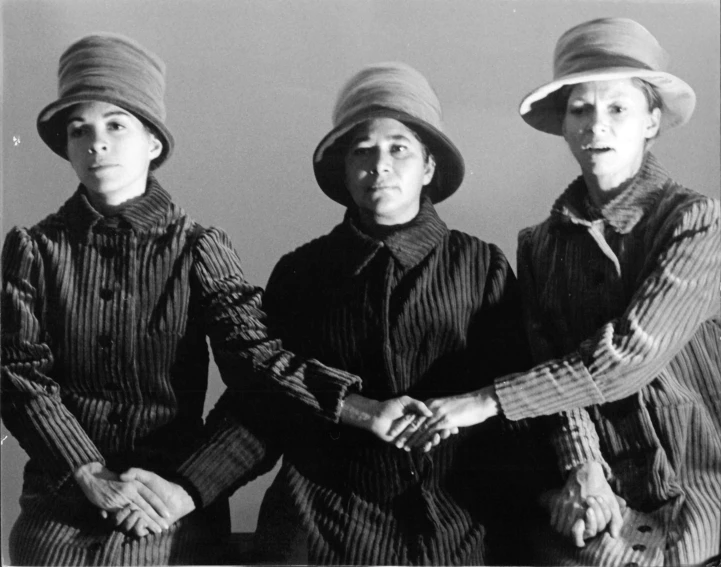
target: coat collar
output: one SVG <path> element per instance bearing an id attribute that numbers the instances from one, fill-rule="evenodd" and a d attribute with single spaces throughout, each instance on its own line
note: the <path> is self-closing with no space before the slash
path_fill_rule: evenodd
<path id="1" fill-rule="evenodd" d="M 349 209 L 344 218 L 344 222 L 333 230 L 341 242 L 340 250 L 345 268 L 350 275 L 359 275 L 381 248 L 386 248 L 393 258 L 406 270 L 416 267 L 438 244 L 448 232 L 446 224 L 439 218 L 435 209 L 429 199 L 423 198 L 418 215 L 410 223 L 382 238 L 375 238 L 368 235 L 359 228 L 359 220 L 357 214 Z"/>
<path id="2" fill-rule="evenodd" d="M 98 212 L 88 201 L 86 188 L 81 184 L 75 192 L 62 207 L 61 212 L 66 218 L 69 226 L 80 232 L 86 232 L 99 222 L 111 218 L 124 221 L 136 232 L 147 232 L 159 225 L 167 215 L 169 209 L 172 202 L 170 195 L 164 190 L 153 176 L 149 175 L 146 190 L 144 194 L 121 205 L 111 217 L 105 216 Z"/>
<path id="3" fill-rule="evenodd" d="M 660 194 L 670 179 L 669 175 L 652 154 L 648 152 L 639 171 L 628 187 L 619 195 L 600 209 L 591 203 L 583 175 L 574 180 L 556 201 L 551 210 L 551 220 L 555 225 L 571 224 L 589 226 L 594 222 L 604 221 L 619 233 L 624 234 L 630 232 L 639 221 L 644 216 L 653 208 Z"/>

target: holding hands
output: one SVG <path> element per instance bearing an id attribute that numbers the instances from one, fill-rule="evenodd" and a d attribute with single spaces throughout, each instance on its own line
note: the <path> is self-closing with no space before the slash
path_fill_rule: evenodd
<path id="1" fill-rule="evenodd" d="M 342 422 L 369 430 L 382 440 L 394 444 L 400 449 L 422 448 L 426 452 L 454 434 L 458 434 L 459 428 L 478 424 L 499 413 L 499 404 L 492 385 L 473 392 L 449 397 L 432 399 L 424 402 L 405 396 L 381 402 L 352 393 L 345 399 L 341 415 Z"/>
<path id="2" fill-rule="evenodd" d="M 572 539 L 577 547 L 585 547 L 585 539 L 590 539 L 608 528 L 609 534 L 614 538 L 618 537 L 623 521 L 622 512 L 626 505 L 625 500 L 614 493 L 606 480 L 602 466 L 596 462 L 590 462 L 572 469 L 563 489 L 546 492 L 541 498 L 541 503 L 551 513 L 551 525 L 555 531 Z"/>
<path id="3" fill-rule="evenodd" d="M 131 469 L 121 475 L 114 473 L 97 461 L 79 467 L 74 474 L 74 478 L 89 501 L 98 508 L 103 518 L 109 518 L 125 532 L 142 538 L 150 532 L 158 534 L 167 529 L 177 520 L 192 511 L 195 507 L 193 500 L 181 486 L 167 481 L 154 473 L 140 469 Z"/>

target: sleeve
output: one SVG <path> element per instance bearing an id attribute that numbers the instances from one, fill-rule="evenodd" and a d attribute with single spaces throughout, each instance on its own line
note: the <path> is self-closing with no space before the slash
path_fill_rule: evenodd
<path id="1" fill-rule="evenodd" d="M 624 314 L 605 325 L 571 354 L 542 363 L 527 372 L 505 376 L 496 381 L 496 389 L 504 414 L 512 420 L 555 413 L 623 399 L 643 388 L 679 351 L 703 322 L 718 313 L 721 270 L 721 241 L 719 233 L 720 201 L 708 198 L 698 198 L 674 212 L 659 233 L 657 252 L 653 256 L 651 269 L 635 291 Z"/>
<path id="2" fill-rule="evenodd" d="M 556 456 L 559 470 L 564 473 L 583 463 L 594 461 L 600 462 L 608 474 L 610 469 L 603 456 L 594 423 L 585 409 L 581 408 L 558 413 L 546 418 L 544 425 L 549 431 L 550 443 Z M 538 303 L 537 287 L 535 279 L 532 260 L 533 250 L 532 229 L 527 229 L 519 233 L 517 257 L 518 275 L 522 295 L 524 327 L 532 355 L 533 361 L 544 361 L 554 358 L 553 353 L 556 352 L 551 333 L 547 332 Z"/>
<path id="3" fill-rule="evenodd" d="M 9 233 L 4 244 L 2 256 L 3 281 L 2 300 L 2 365 L 1 382 L 2 388 L 1 405 L 3 421 L 8 429 L 17 439 L 30 458 L 47 464 L 48 468 L 71 471 L 90 462 L 104 462 L 103 456 L 77 420 L 62 402 L 61 387 L 52 377 L 54 358 L 50 339 L 44 324 L 45 301 L 44 266 L 36 245 L 26 230 L 16 228 Z"/>
<path id="4" fill-rule="evenodd" d="M 316 361 L 302 359 L 282 349 L 281 342 L 269 336 L 261 304 L 262 290 L 249 284 L 244 278 L 239 259 L 224 232 L 212 228 L 205 231 L 195 247 L 194 268 L 199 305 L 216 363 L 227 388 L 208 417 L 205 437 L 202 443 L 177 471 L 186 486 L 190 483 L 196 503 L 205 506 L 223 493 L 229 493 L 272 468 L 280 456 L 281 444 L 272 434 L 273 416 L 261 414 L 269 406 L 261 397 L 278 397 L 299 403 L 314 417 L 331 422 L 338 422 L 342 400 L 352 388 L 358 388 L 360 380 L 356 376 L 327 367 Z"/>

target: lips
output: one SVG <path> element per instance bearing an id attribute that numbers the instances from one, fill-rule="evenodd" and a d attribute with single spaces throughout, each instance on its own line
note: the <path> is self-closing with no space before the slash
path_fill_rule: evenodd
<path id="1" fill-rule="evenodd" d="M 91 171 L 99 171 L 110 168 L 115 167 L 115 164 L 97 163 L 89 166 L 88 169 Z"/>
<path id="2" fill-rule="evenodd" d="M 605 146 L 601 144 L 589 144 L 581 146 L 581 151 L 587 152 L 593 155 L 601 154 L 612 151 L 612 148 Z"/>

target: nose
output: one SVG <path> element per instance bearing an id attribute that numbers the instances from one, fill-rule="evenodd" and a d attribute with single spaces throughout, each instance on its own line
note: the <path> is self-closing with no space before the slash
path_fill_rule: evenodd
<path id="1" fill-rule="evenodd" d="M 378 174 L 390 171 L 391 167 L 391 157 L 389 152 L 382 150 L 376 151 L 373 161 L 373 170 Z"/>
<path id="2" fill-rule="evenodd" d="M 90 145 L 87 151 L 91 154 L 104 153 L 108 148 L 108 143 L 106 139 L 102 134 L 96 132 L 91 134 Z"/>
<path id="3" fill-rule="evenodd" d="M 596 109 L 590 113 L 588 122 L 587 127 L 592 133 L 602 132 L 606 131 L 608 127 L 608 114 L 600 110 Z"/>

